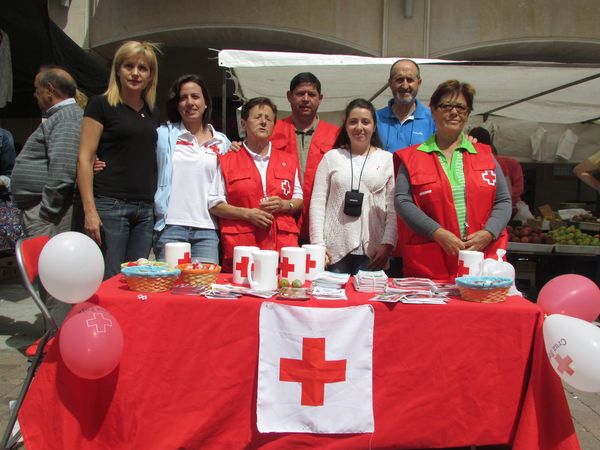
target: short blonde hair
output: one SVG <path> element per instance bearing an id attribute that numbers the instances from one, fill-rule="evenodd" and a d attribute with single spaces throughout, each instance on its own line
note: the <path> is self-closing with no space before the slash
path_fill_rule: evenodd
<path id="1" fill-rule="evenodd" d="M 120 81 L 117 73 L 121 65 L 126 60 L 138 56 L 143 56 L 147 61 L 152 77 L 151 81 L 142 93 L 142 97 L 150 109 L 154 108 L 156 101 L 156 89 L 158 81 L 158 68 L 157 55 L 160 51 L 158 44 L 144 41 L 127 41 L 120 46 L 115 53 L 112 64 L 108 86 L 108 88 L 105 94 L 107 96 L 108 102 L 113 107 L 122 102 L 121 93 L 120 94 L 121 86 Z"/>

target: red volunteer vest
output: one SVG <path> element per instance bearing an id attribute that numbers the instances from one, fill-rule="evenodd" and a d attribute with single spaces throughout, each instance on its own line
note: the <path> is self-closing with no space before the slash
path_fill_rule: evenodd
<path id="1" fill-rule="evenodd" d="M 309 211 L 315 175 L 318 166 L 324 154 L 328 151 L 332 149 L 340 128 L 320 119 L 310 144 L 303 180 L 303 210 L 298 219 L 298 224 L 300 231 L 300 236 L 305 239 L 309 239 Z M 296 158 L 298 155 L 295 128 L 291 116 L 277 121 L 271 139 L 273 143 L 280 147 L 286 146 L 290 151 L 295 150 Z"/>
<path id="2" fill-rule="evenodd" d="M 223 255 L 223 268 L 224 272 L 230 272 L 232 268 L 233 248 L 238 245 L 248 245 L 257 246 L 262 249 L 272 249 L 277 250 L 285 246 L 298 246 L 298 228 L 294 217 L 289 214 L 276 214 L 272 227 L 266 229 L 257 227 L 248 221 L 227 219 L 220 218 L 220 226 Z M 260 200 L 264 197 L 260 175 L 254 162 L 246 150 L 242 148 L 239 152 L 228 152 L 219 159 L 225 183 L 226 196 L 228 204 L 235 206 L 247 208 L 258 208 Z M 297 157 L 288 152 L 285 147 L 277 147 L 272 143 L 271 155 L 267 169 L 266 180 L 267 196 L 277 196 L 286 200 L 291 200 L 294 186 L 294 178 L 297 168 Z"/>
<path id="3" fill-rule="evenodd" d="M 420 144 L 395 152 L 394 156 L 406 167 L 409 175 L 414 202 L 422 211 L 442 226 L 456 235 L 461 236 L 450 184 L 436 154 L 416 150 Z M 482 144 L 474 144 L 478 154 L 463 153 L 467 218 L 467 235 L 484 228 L 493 208 L 496 192 L 495 162 L 490 147 Z M 457 271 L 457 257 L 445 253 L 437 243 L 413 231 L 402 222 L 399 228 L 399 239 L 403 248 L 403 266 L 404 276 L 417 276 L 435 279 L 454 279 Z M 505 229 L 496 241 L 491 242 L 484 252 L 486 258 L 496 258 L 496 250 L 507 246 L 507 237 Z"/>

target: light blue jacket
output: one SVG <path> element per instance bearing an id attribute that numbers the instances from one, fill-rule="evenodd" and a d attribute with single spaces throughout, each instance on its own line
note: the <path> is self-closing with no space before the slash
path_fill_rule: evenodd
<path id="1" fill-rule="evenodd" d="M 158 169 L 158 184 L 154 202 L 156 219 L 154 229 L 160 232 L 165 226 L 165 216 L 167 212 L 171 190 L 172 174 L 172 157 L 180 131 L 180 123 L 169 124 L 161 125 L 157 130 L 158 135 L 156 152 Z M 215 138 L 222 140 L 221 154 L 227 151 L 231 143 L 225 135 L 215 130 L 209 125 Z"/>

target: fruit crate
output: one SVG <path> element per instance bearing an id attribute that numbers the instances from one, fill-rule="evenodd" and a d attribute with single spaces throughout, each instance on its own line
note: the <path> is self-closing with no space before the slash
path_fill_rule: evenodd
<path id="1" fill-rule="evenodd" d="M 551 253 L 554 248 L 554 244 L 540 244 L 528 243 L 512 242 L 508 242 L 508 251 L 525 252 L 531 253 L 546 254 Z"/>
<path id="2" fill-rule="evenodd" d="M 593 246 L 575 245 L 555 244 L 555 252 L 558 253 L 571 254 L 594 255 L 600 255 L 600 246 Z"/>

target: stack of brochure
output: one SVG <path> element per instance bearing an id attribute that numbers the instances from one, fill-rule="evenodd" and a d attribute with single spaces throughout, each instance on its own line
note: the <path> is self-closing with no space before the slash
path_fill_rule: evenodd
<path id="1" fill-rule="evenodd" d="M 383 292 L 386 290 L 388 282 L 388 278 L 384 271 L 381 270 L 377 271 L 367 271 L 359 270 L 357 274 L 354 277 L 354 286 L 357 291 L 362 292 Z"/>
<path id="2" fill-rule="evenodd" d="M 350 276 L 349 274 L 342 274 L 325 271 L 320 273 L 313 279 L 311 284 L 313 288 L 317 287 L 335 289 L 343 289 L 348 281 Z"/>
<path id="3" fill-rule="evenodd" d="M 417 278 L 410 277 L 406 278 L 396 278 L 392 279 L 391 283 L 387 288 L 385 293 L 369 299 L 373 301 L 391 302 L 393 303 L 398 302 L 414 304 L 445 304 L 448 300 L 448 295 L 454 295 L 456 289 L 456 285 L 446 284 L 438 284 L 427 278 Z"/>

